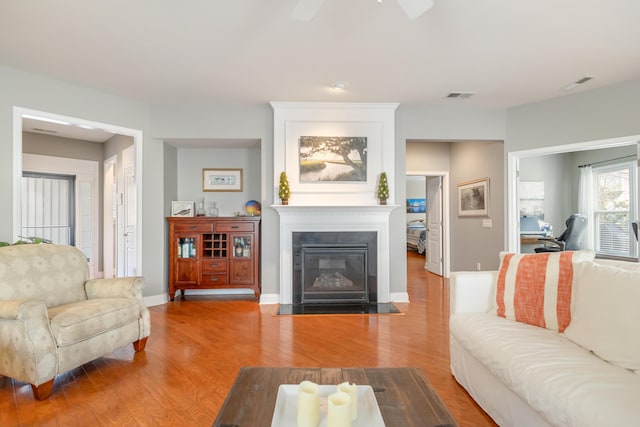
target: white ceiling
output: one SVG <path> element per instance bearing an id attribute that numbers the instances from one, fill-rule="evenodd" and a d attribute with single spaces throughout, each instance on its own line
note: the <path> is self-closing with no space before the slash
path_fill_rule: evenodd
<path id="1" fill-rule="evenodd" d="M 640 0 L 436 0 L 433 8 L 415 20 L 409 20 L 395 0 L 326 0 L 312 21 L 295 21 L 289 17 L 297 0 L 131 0 L 86 1 L 0 0 L 0 64 L 154 104 L 196 104 L 209 103 L 264 104 L 270 101 L 325 101 L 390 102 L 436 106 L 451 105 L 490 108 L 506 108 L 640 78 Z M 570 92 L 562 91 L 562 87 L 587 75 L 595 78 Z M 472 98 L 452 100 L 444 98 L 450 91 L 477 92 Z M 346 92 L 336 93 L 327 86 L 338 80 L 349 83 Z"/>

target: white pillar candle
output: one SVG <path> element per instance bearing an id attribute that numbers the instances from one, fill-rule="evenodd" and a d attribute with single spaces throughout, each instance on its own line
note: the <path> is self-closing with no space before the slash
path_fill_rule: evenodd
<path id="1" fill-rule="evenodd" d="M 340 391 L 334 393 L 329 395 L 328 400 L 328 408 L 327 427 L 351 427 L 351 399 L 347 393 Z"/>
<path id="2" fill-rule="evenodd" d="M 300 383 L 298 387 L 297 412 L 297 423 L 298 427 L 317 427 L 319 422 L 319 397 L 318 384 L 305 380 Z"/>
<path id="3" fill-rule="evenodd" d="M 357 409 L 358 403 L 357 392 L 357 388 L 356 384 L 351 384 L 348 382 L 344 382 L 339 384 L 337 390 L 346 393 L 351 397 L 351 420 L 354 421 L 356 420 L 358 413 Z"/>

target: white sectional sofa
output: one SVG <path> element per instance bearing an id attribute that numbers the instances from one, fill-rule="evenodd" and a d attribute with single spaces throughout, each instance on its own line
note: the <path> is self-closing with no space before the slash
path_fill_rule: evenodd
<path id="1" fill-rule="evenodd" d="M 493 272 L 455 272 L 451 278 L 451 304 L 450 333 L 451 371 L 456 379 L 499 425 L 520 427 L 563 426 L 587 427 L 592 426 L 640 426 L 640 266 L 636 263 L 594 261 L 592 252 L 580 251 L 570 260 L 560 260 L 558 255 L 540 259 L 541 254 L 521 255 L 501 254 L 501 270 Z M 534 312 L 533 318 L 544 318 L 542 327 L 521 319 L 524 307 L 524 318 Z M 560 296 L 559 276 L 568 286 L 566 290 L 569 301 Z M 568 306 L 567 319 L 560 320 L 562 303 Z M 545 283 L 535 287 L 535 275 Z M 523 298 L 527 300 L 519 309 L 514 309 Z M 504 265 L 507 257 L 510 265 Z"/>

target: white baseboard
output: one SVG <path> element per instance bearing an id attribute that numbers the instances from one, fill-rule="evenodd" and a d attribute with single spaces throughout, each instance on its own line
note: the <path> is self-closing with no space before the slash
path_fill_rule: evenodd
<path id="1" fill-rule="evenodd" d="M 261 294 L 260 299 L 260 303 L 261 305 L 266 304 L 279 304 L 280 300 L 280 295 L 278 294 Z"/>
<path id="2" fill-rule="evenodd" d="M 186 296 L 193 295 L 252 295 L 254 294 L 253 290 L 249 289 L 228 289 L 222 290 L 211 289 L 207 290 L 186 290 Z M 148 307 L 160 305 L 164 304 L 170 301 L 167 293 L 162 293 L 164 294 L 143 297 L 144 304 Z"/>
<path id="3" fill-rule="evenodd" d="M 148 307 L 160 305 L 167 303 L 169 300 L 168 295 L 165 293 L 162 294 L 145 297 L 143 297 L 144 304 Z"/>
<path id="4" fill-rule="evenodd" d="M 396 293 L 390 293 L 390 301 L 392 302 L 405 303 L 409 303 L 409 296 L 407 292 L 400 292 Z"/>

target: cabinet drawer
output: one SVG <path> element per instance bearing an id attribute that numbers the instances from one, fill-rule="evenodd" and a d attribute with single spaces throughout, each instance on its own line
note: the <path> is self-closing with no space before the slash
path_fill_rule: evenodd
<path id="1" fill-rule="evenodd" d="M 237 221 L 239 222 L 233 222 L 215 223 L 215 232 L 231 232 L 236 231 L 249 232 L 253 232 L 255 228 L 254 227 L 255 224 L 252 222 L 243 222 Z"/>
<path id="2" fill-rule="evenodd" d="M 227 272 L 227 260 L 218 258 L 203 258 L 202 260 L 201 267 L 203 271 L 216 272 Z"/>
<path id="3" fill-rule="evenodd" d="M 202 232 L 211 232 L 213 227 L 212 223 L 188 223 L 180 224 L 176 223 L 174 226 L 174 232 L 191 232 L 195 231 Z"/>
<path id="4" fill-rule="evenodd" d="M 200 284 L 202 286 L 222 286 L 227 285 L 227 277 L 226 273 L 202 273 L 202 280 Z"/>

